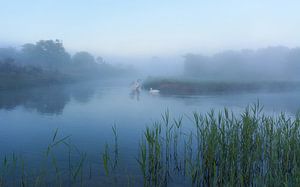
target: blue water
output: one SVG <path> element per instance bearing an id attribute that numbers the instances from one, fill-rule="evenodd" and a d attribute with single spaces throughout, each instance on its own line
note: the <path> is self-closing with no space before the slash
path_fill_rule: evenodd
<path id="1" fill-rule="evenodd" d="M 284 112 L 289 115 L 295 115 L 300 108 L 300 91 L 242 93 L 222 94 L 191 96 L 150 95 L 147 91 L 143 91 L 138 95 L 131 94 L 129 81 L 116 82 L 114 81 L 96 81 L 67 85 L 54 86 L 14 91 L 0 91 L 0 148 L 1 156 L 14 152 L 19 154 L 26 155 L 29 160 L 32 158 L 39 158 L 41 151 L 45 151 L 52 138 L 54 131 L 58 128 L 60 137 L 71 135 L 70 140 L 82 151 L 86 152 L 88 156 L 95 160 L 99 159 L 105 142 L 110 142 L 113 140 L 111 127 L 116 124 L 119 134 L 119 141 L 120 151 L 123 159 L 134 159 L 142 132 L 147 125 L 151 125 L 155 121 L 161 119 L 161 114 L 168 110 L 170 111 L 171 117 L 183 116 L 187 127 L 189 124 L 188 120 L 185 116 L 191 116 L 194 111 L 206 113 L 212 109 L 221 110 L 226 107 L 235 112 L 243 111 L 246 106 L 259 100 L 264 106 L 264 111 L 270 115 L 275 115 L 281 112 Z"/>

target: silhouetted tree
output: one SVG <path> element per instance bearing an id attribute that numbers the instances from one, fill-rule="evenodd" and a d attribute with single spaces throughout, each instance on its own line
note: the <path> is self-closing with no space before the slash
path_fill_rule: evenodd
<path id="1" fill-rule="evenodd" d="M 254 50 L 228 51 L 223 52 L 210 56 L 205 56 L 194 54 L 188 54 L 184 56 L 184 60 L 185 74 L 189 76 L 194 76 L 202 79 L 217 80 L 276 80 L 283 79 L 288 80 L 292 78 L 295 79 L 300 79 L 299 73 L 300 69 L 300 48 L 291 49 L 281 46 L 276 47 L 271 47 Z"/>
<path id="2" fill-rule="evenodd" d="M 61 41 L 57 40 L 53 41 L 54 40 L 41 40 L 34 44 L 26 44 L 22 46 L 22 48 L 23 60 L 28 63 L 41 66 L 45 68 L 52 69 L 59 69 L 64 66 L 68 64 L 70 61 L 70 56 L 65 50 Z"/>
<path id="3" fill-rule="evenodd" d="M 100 56 L 99 55 L 96 59 L 96 62 L 99 64 L 104 64 L 105 63 L 104 59 Z"/>
<path id="4" fill-rule="evenodd" d="M 14 59 L 18 58 L 18 51 L 14 48 L 11 47 L 7 48 L 0 48 L 0 60 L 10 59 Z"/>
<path id="5" fill-rule="evenodd" d="M 81 68 L 88 68 L 94 66 L 96 62 L 95 61 L 94 57 L 89 53 L 84 51 L 80 52 L 77 52 L 72 58 L 73 65 Z"/>

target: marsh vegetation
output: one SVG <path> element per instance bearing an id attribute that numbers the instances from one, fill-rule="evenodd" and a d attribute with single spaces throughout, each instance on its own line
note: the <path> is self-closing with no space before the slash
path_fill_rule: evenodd
<path id="1" fill-rule="evenodd" d="M 183 185 L 200 186 L 294 186 L 300 183 L 300 161 L 299 157 L 300 151 L 300 115 L 292 117 L 283 113 L 276 116 L 270 116 L 265 114 L 260 104 L 256 103 L 248 107 L 239 114 L 234 113 L 227 109 L 220 111 L 212 110 L 206 114 L 196 113 L 172 117 L 168 110 L 156 121 L 147 127 L 141 135 L 136 154 L 130 155 L 133 166 L 126 162 L 126 159 L 122 159 L 122 149 L 119 144 L 119 130 L 116 124 L 112 126 L 112 138 L 105 144 L 94 149 L 102 147 L 96 160 L 88 158 L 87 154 L 71 143 L 71 136 L 62 136 L 58 129 L 50 139 L 50 143 L 40 155 L 39 161 L 34 165 L 29 165 L 25 157 L 15 154 L 7 155 L 2 158 L 1 169 L 0 186 L 85 186 L 89 185 L 100 186 L 110 184 L 114 185 L 165 186 Z M 64 158 L 57 159 L 56 154 L 63 152 Z"/>
<path id="2" fill-rule="evenodd" d="M 225 94 L 240 93 L 263 92 L 278 92 L 296 90 L 300 89 L 300 81 L 220 81 L 222 80 L 216 81 L 205 81 L 201 79 L 192 78 L 186 78 L 184 77 L 180 78 L 176 78 L 149 77 L 144 81 L 143 86 L 144 89 L 149 90 L 150 88 L 154 88 L 160 90 L 162 94 L 185 95 L 194 95 L 217 94 Z"/>

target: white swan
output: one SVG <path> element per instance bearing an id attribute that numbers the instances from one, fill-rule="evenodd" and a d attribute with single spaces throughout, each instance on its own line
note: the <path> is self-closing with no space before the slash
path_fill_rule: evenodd
<path id="1" fill-rule="evenodd" d="M 159 94 L 160 90 L 158 90 L 150 88 L 150 89 L 149 93 L 152 94 Z"/>

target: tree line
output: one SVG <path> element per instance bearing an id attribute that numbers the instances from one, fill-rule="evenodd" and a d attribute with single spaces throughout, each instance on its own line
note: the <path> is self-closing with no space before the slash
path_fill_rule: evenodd
<path id="1" fill-rule="evenodd" d="M 280 47 L 271 47 L 254 50 L 247 49 L 239 51 L 225 51 L 211 56 L 207 56 L 199 54 L 186 54 L 184 57 L 184 68 L 186 76 L 197 77 L 202 79 L 217 80 L 300 80 L 300 48 L 295 48 L 291 49 L 286 47 L 278 46 Z"/>
<path id="2" fill-rule="evenodd" d="M 45 84 L 49 82 L 53 83 L 56 82 L 62 82 L 66 80 L 91 79 L 97 78 L 112 77 L 123 75 L 127 75 L 133 71 L 133 70 L 127 67 L 117 67 L 105 62 L 102 57 L 95 57 L 91 54 L 89 52 L 83 51 L 78 52 L 73 55 L 67 52 L 63 45 L 62 41 L 58 40 L 41 40 L 33 44 L 31 43 L 22 45 L 20 49 L 10 47 L 6 48 L 0 48 L 0 88 L 11 87 L 9 86 L 18 87 L 24 84 L 34 84 L 40 82 L 37 84 Z"/>

